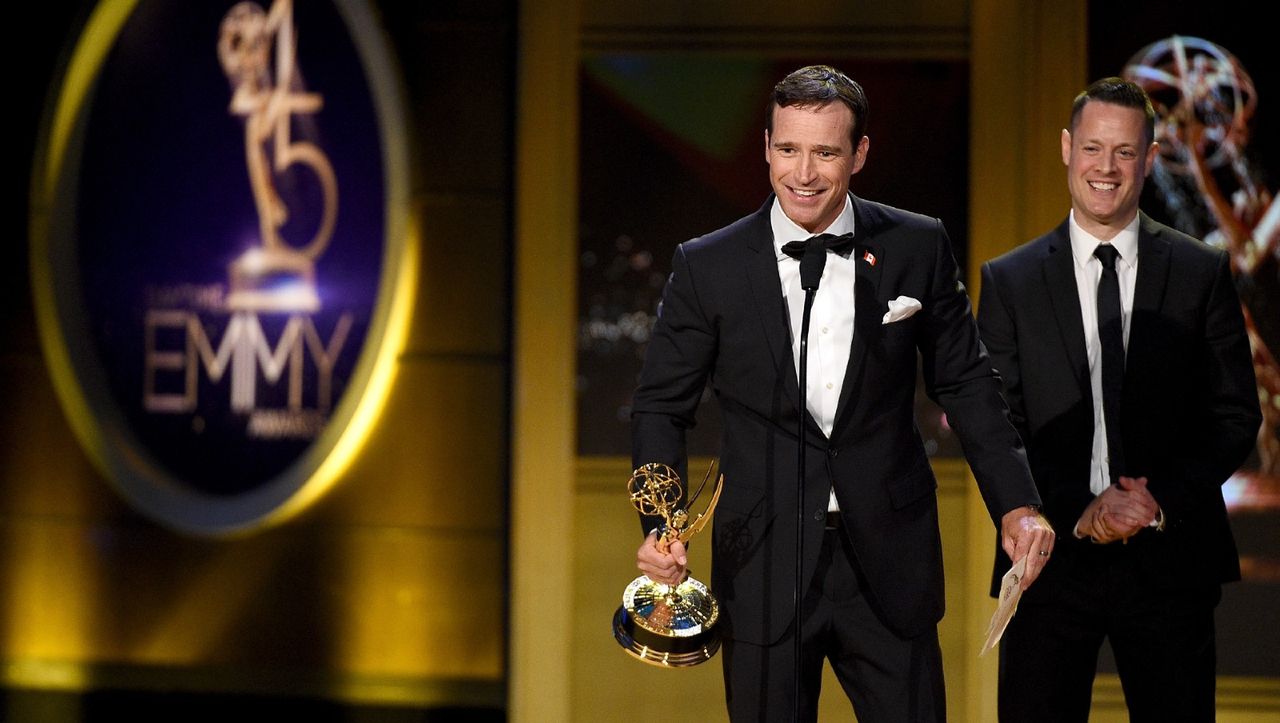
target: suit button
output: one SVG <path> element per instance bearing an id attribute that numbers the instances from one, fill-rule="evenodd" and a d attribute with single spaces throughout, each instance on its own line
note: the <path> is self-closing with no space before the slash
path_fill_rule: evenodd
<path id="1" fill-rule="evenodd" d="M 834 458 L 838 457 L 838 450 L 834 448 L 829 448 L 828 453 L 829 457 Z"/>
<path id="2" fill-rule="evenodd" d="M 817 521 L 821 521 L 825 520 L 826 516 L 826 511 L 820 509 L 814 512 L 813 518 Z"/>

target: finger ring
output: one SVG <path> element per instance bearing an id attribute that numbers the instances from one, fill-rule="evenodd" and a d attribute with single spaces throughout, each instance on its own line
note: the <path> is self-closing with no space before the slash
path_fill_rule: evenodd
<path id="1" fill-rule="evenodd" d="M 1041 550 L 1037 553 L 1041 556 L 1049 556 L 1049 552 L 1045 550 Z"/>

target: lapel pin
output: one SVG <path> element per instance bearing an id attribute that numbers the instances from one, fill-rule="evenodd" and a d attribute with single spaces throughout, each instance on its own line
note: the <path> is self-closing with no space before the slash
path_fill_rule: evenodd
<path id="1" fill-rule="evenodd" d="M 876 256 L 869 251 L 864 251 L 862 259 L 870 265 L 870 266 L 874 267 L 877 261 Z"/>

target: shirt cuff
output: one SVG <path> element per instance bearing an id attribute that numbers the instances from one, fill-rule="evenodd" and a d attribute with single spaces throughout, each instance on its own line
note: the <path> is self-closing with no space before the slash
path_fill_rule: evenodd
<path id="1" fill-rule="evenodd" d="M 1148 527 L 1153 528 L 1157 531 L 1163 531 L 1166 526 L 1166 518 L 1162 508 L 1158 508 L 1155 517 L 1148 525 Z"/>

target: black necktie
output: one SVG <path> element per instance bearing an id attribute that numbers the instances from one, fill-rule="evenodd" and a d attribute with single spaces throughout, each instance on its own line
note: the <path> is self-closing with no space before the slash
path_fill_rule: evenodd
<path id="1" fill-rule="evenodd" d="M 1098 328 L 1101 347 L 1103 405 L 1107 440 L 1107 460 L 1112 484 L 1125 472 L 1120 413 L 1125 360 L 1121 306 L 1118 277 L 1115 267 L 1118 251 L 1110 244 L 1101 244 L 1093 251 L 1103 267 L 1097 290 L 1097 302 Z"/>
<path id="2" fill-rule="evenodd" d="M 805 240 L 792 241 L 783 245 L 782 249 L 785 254 L 795 259 L 799 259 L 803 256 L 806 246 L 811 243 L 821 244 L 831 251 L 847 258 L 849 253 L 853 249 L 854 233 L 847 233 L 842 235 L 826 234 L 815 235 Z"/>

